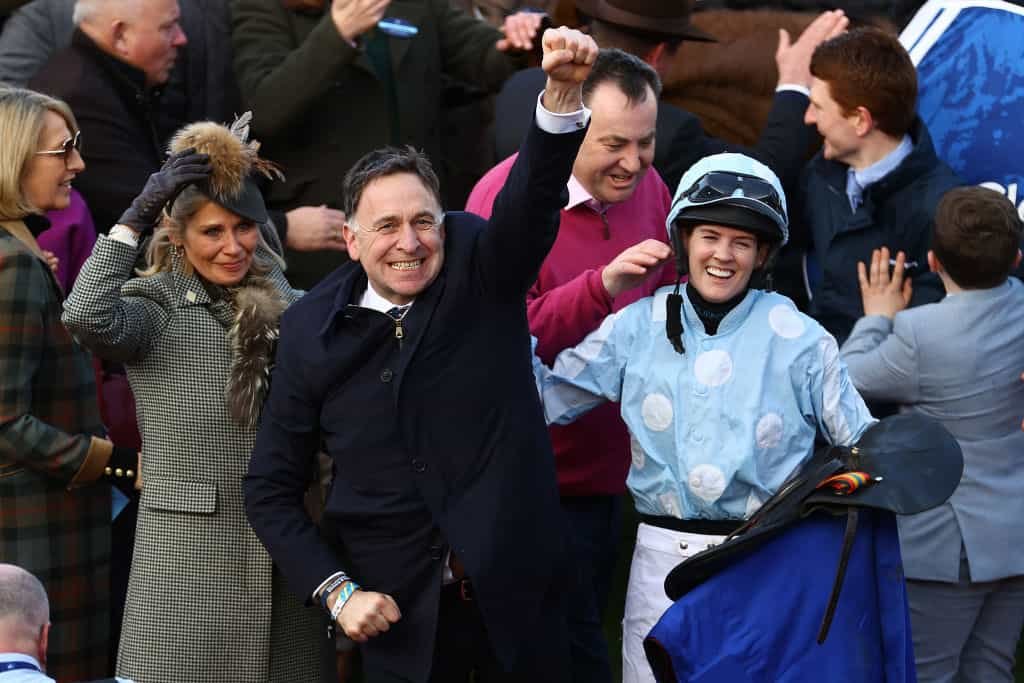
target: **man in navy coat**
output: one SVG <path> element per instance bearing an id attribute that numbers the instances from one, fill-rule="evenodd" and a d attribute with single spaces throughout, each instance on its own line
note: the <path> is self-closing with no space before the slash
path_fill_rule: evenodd
<path id="1" fill-rule="evenodd" d="M 346 177 L 345 236 L 351 258 L 283 316 L 276 368 L 245 486 L 250 523 L 295 591 L 325 605 L 346 635 L 361 643 L 369 681 L 467 681 L 474 670 L 478 681 L 563 681 L 567 667 L 564 607 L 560 597 L 567 578 L 563 562 L 564 544 L 553 458 L 533 379 L 524 297 L 555 239 L 566 186 L 590 114 L 582 106 L 581 86 L 598 51 L 592 38 L 563 27 L 547 31 L 542 40 L 547 84 L 538 102 L 536 119 L 488 223 L 470 213 L 441 213 L 437 179 L 425 157 L 411 148 L 378 150 L 359 160 Z M 321 446 L 333 460 L 334 478 L 319 532 L 304 511 L 302 497 Z"/>

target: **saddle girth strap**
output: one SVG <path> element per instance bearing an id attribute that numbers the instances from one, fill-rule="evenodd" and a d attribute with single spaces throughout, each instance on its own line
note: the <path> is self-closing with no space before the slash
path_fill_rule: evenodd
<path id="1" fill-rule="evenodd" d="M 832 589 L 817 637 L 817 642 L 820 646 L 826 640 L 835 612 L 856 535 L 858 520 L 858 509 L 852 506 L 847 508 L 847 518 L 842 547 L 836 574 Z"/>

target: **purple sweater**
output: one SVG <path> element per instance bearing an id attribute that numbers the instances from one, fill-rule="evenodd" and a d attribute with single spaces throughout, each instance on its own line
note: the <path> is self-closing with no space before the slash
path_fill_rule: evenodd
<path id="1" fill-rule="evenodd" d="M 97 236 L 91 215 L 81 195 L 72 189 L 69 207 L 62 210 L 46 213 L 52 226 L 37 237 L 37 241 L 41 249 L 54 253 L 59 259 L 57 279 L 66 294 L 70 291 L 81 267 L 90 255 Z"/>

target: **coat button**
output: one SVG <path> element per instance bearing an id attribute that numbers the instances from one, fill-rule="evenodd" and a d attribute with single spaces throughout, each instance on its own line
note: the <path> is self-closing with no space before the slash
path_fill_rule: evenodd
<path id="1" fill-rule="evenodd" d="M 420 473 L 425 472 L 427 468 L 426 463 L 415 458 L 412 462 L 412 466 L 415 472 Z"/>
<path id="2" fill-rule="evenodd" d="M 443 546 L 436 544 L 431 546 L 430 547 L 430 558 L 435 561 L 440 561 L 443 557 Z"/>
<path id="3" fill-rule="evenodd" d="M 385 369 L 380 373 L 380 378 L 382 382 L 387 383 L 391 381 L 393 377 L 393 373 L 391 369 Z"/>

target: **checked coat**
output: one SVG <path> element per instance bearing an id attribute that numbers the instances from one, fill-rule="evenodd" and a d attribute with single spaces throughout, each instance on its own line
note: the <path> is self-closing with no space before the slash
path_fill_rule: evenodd
<path id="1" fill-rule="evenodd" d="M 326 642 L 323 616 L 286 591 L 276 574 L 269 555 L 249 527 L 243 509 L 242 485 L 254 439 L 254 430 L 240 426 L 229 416 L 224 397 L 232 356 L 228 331 L 235 314 L 228 298 L 213 299 L 199 276 L 183 274 L 177 257 L 172 270 L 148 277 L 131 278 L 139 249 L 101 235 L 65 306 L 64 320 L 71 330 L 100 356 L 125 363 L 136 404 L 142 441 L 142 496 L 116 673 L 140 683 L 211 683 L 314 682 L 319 680 L 319 646 Z M 298 298 L 277 267 L 267 276 L 289 304 Z"/>
<path id="2" fill-rule="evenodd" d="M 98 678 L 107 674 L 111 502 L 109 485 L 98 480 L 113 448 L 104 438 L 97 402 L 91 358 L 72 338 L 60 321 L 63 294 L 24 221 L 4 221 L 0 226 L 0 562 L 17 564 L 40 578 L 50 598 L 52 627 L 49 644 L 48 671 L 60 681 Z"/>

